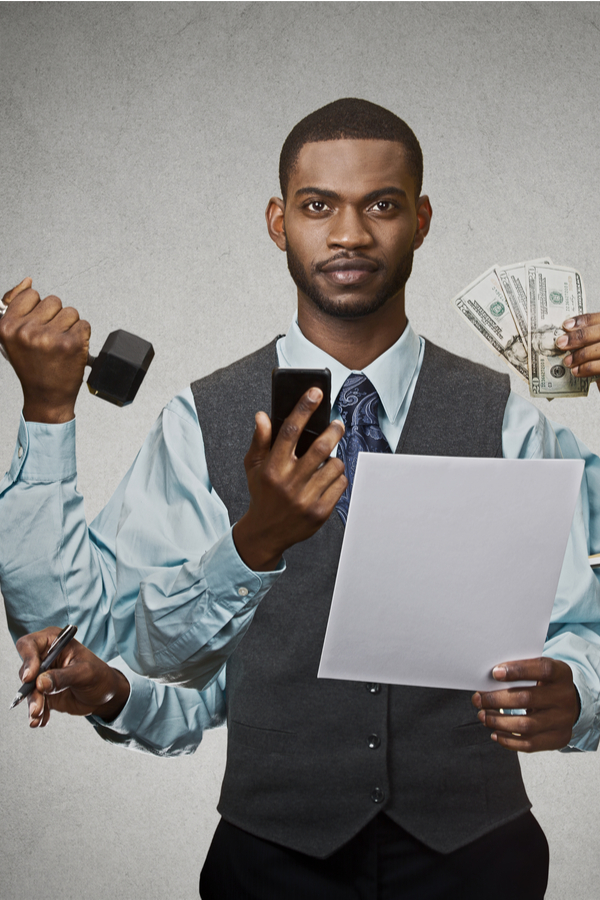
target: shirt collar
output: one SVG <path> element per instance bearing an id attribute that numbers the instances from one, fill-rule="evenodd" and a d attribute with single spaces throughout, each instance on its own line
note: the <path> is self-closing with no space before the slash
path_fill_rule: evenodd
<path id="1" fill-rule="evenodd" d="M 397 418 L 402 403 L 413 378 L 419 360 L 420 340 L 408 322 L 405 330 L 398 340 L 374 361 L 362 370 L 376 389 L 388 420 L 392 422 Z M 332 377 L 331 396 L 334 403 L 344 382 L 352 371 L 312 343 L 302 334 L 295 314 L 288 334 L 278 343 L 278 352 L 281 364 L 291 367 L 321 368 L 329 367 Z"/>

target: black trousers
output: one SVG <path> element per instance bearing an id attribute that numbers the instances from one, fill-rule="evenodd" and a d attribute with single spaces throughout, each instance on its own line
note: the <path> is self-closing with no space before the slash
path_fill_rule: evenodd
<path id="1" fill-rule="evenodd" d="M 200 879 L 200 897 L 204 900 L 508 900 L 542 900 L 547 884 L 549 858 L 548 845 L 542 830 L 530 812 L 448 855 L 431 850 L 383 814 L 379 815 L 354 838 L 327 859 L 317 859 L 256 837 L 222 820 L 216 830 Z"/>

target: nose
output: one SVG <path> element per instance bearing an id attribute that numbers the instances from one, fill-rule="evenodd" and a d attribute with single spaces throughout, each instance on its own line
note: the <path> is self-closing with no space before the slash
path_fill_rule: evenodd
<path id="1" fill-rule="evenodd" d="M 360 211 L 350 206 L 342 206 L 330 220 L 331 225 L 328 236 L 328 246 L 332 249 L 339 249 L 354 250 L 372 245 L 373 237 Z"/>

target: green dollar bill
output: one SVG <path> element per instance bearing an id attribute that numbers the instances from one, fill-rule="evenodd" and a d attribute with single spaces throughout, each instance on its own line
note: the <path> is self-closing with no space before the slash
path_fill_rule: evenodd
<path id="1" fill-rule="evenodd" d="M 516 323 L 495 267 L 491 267 L 450 301 L 456 310 L 487 345 L 511 367 L 523 380 L 528 381 L 527 349 Z"/>
<path id="2" fill-rule="evenodd" d="M 527 271 L 529 266 L 551 265 L 552 263 L 549 257 L 543 257 L 538 259 L 496 267 L 496 272 L 501 283 L 512 313 L 525 346 L 528 344 L 527 334 L 528 309 L 527 296 Z"/>
<path id="3" fill-rule="evenodd" d="M 527 272 L 528 342 L 530 395 L 550 398 L 587 396 L 592 379 L 574 377 L 570 369 L 562 364 L 567 351 L 561 351 L 555 346 L 556 339 L 565 333 L 561 324 L 568 318 L 583 314 L 586 310 L 585 290 L 579 273 L 571 268 L 555 266 L 539 266 L 528 264 Z"/>

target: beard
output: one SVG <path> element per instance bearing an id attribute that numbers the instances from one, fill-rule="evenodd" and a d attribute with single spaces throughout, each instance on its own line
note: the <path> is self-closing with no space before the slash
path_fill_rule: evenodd
<path id="1" fill-rule="evenodd" d="M 298 257 L 288 243 L 286 251 L 288 270 L 297 288 L 311 300 L 319 310 L 330 316 L 349 319 L 367 316 L 379 310 L 404 287 L 411 274 L 414 254 L 413 246 L 401 259 L 391 272 L 386 265 L 378 261 L 379 268 L 385 272 L 385 278 L 379 290 L 372 297 L 346 301 L 341 303 L 333 299 L 320 290 L 316 282 L 319 266 L 313 265 L 309 274 Z"/>

